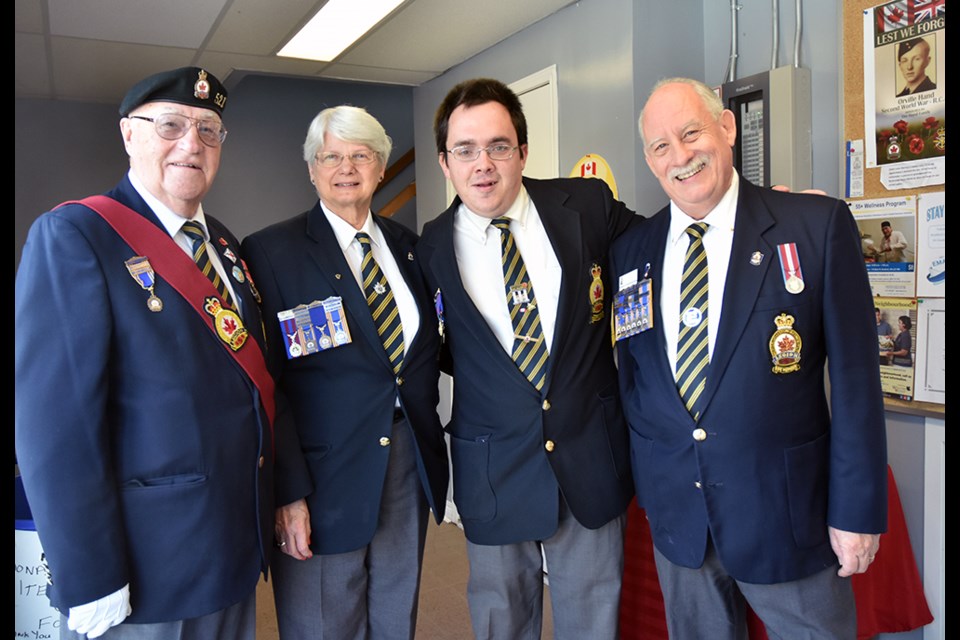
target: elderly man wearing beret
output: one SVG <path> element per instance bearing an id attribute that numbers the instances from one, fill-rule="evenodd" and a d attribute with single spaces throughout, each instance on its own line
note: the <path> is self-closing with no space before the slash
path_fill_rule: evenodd
<path id="1" fill-rule="evenodd" d="M 120 130 L 131 170 L 111 192 L 62 205 L 39 217 L 29 233 L 16 279 L 16 453 L 49 569 L 49 596 L 63 616 L 62 638 L 155 639 L 253 639 L 255 627 L 255 587 L 267 565 L 273 525 L 272 484 L 273 384 L 264 364 L 258 296 L 232 234 L 200 206 L 217 173 L 226 130 L 221 119 L 228 92 L 207 70 L 191 67 L 155 74 L 132 87 L 120 106 Z"/>

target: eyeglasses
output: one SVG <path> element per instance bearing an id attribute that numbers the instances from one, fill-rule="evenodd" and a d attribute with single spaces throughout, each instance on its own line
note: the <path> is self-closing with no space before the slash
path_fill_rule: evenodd
<path id="1" fill-rule="evenodd" d="M 446 150 L 458 160 L 466 162 L 476 160 L 480 155 L 481 151 L 485 151 L 491 160 L 501 161 L 511 159 L 519 146 L 512 146 L 501 143 L 490 145 L 486 147 L 480 147 L 472 145 L 465 145 Z"/>
<path id="2" fill-rule="evenodd" d="M 224 141 L 227 135 L 227 130 L 217 121 L 192 118 L 180 114 L 168 113 L 154 118 L 134 115 L 128 116 L 129 118 L 143 120 L 153 123 L 157 134 L 162 138 L 168 140 L 176 140 L 186 136 L 191 126 L 196 126 L 198 135 L 203 143 L 211 147 L 219 147 Z"/>
<path id="3" fill-rule="evenodd" d="M 350 162 L 355 166 L 362 165 L 366 165 L 375 162 L 378 157 L 376 153 L 369 151 L 360 151 L 346 156 L 343 154 L 335 152 L 322 153 L 315 156 L 316 161 L 322 166 L 326 168 L 335 168 L 340 166 L 345 158 L 349 158 Z"/>

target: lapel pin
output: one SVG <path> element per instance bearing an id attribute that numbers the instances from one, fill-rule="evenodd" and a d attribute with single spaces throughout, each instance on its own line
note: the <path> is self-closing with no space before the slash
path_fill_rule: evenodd
<path id="1" fill-rule="evenodd" d="M 335 275 L 335 279 L 340 280 L 342 276 L 341 275 L 340 273 L 336 273 Z"/>
<path id="2" fill-rule="evenodd" d="M 751 265 L 755 266 L 759 266 L 762 262 L 764 256 L 760 251 L 756 251 L 752 253 L 750 260 Z"/>
<path id="3" fill-rule="evenodd" d="M 414 260 L 414 256 L 412 252 L 413 251 L 409 251 L 407 255 L 407 257 L 408 261 L 412 261 Z"/>

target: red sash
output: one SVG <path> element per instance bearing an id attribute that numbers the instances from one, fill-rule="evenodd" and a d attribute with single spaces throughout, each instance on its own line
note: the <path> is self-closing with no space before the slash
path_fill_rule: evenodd
<path id="1" fill-rule="evenodd" d="M 218 343 L 234 358 L 258 389 L 263 407 L 267 415 L 272 436 L 275 411 L 274 382 L 266 368 L 264 357 L 256 340 L 247 340 L 239 350 L 233 351 L 218 335 L 213 318 L 204 308 L 204 299 L 211 296 L 220 298 L 211 281 L 201 273 L 195 264 L 167 233 L 136 212 L 113 199 L 102 195 L 94 195 L 79 201 L 69 201 L 62 204 L 82 204 L 99 214 L 137 254 L 148 256 L 154 271 L 179 293 L 198 314 L 209 329 Z"/>

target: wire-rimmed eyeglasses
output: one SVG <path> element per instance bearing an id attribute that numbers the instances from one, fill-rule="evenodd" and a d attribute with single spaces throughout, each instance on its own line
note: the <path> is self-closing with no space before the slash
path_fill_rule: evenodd
<path id="1" fill-rule="evenodd" d="M 156 132 L 162 139 L 175 140 L 185 137 L 191 126 L 196 126 L 199 137 L 204 144 L 211 147 L 219 147 L 224 141 L 227 135 L 227 130 L 218 121 L 192 118 L 181 114 L 169 113 L 152 118 L 144 116 L 132 115 L 128 118 L 143 120 L 154 124 Z"/>
<path id="2" fill-rule="evenodd" d="M 491 160 L 501 161 L 511 159 L 519 146 L 513 146 L 503 143 L 497 143 L 485 147 L 481 147 L 473 145 L 462 145 L 446 151 L 458 160 L 466 162 L 476 160 L 480 155 L 481 151 L 485 151 Z"/>

